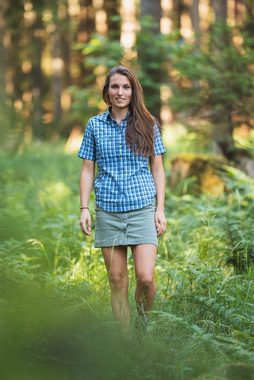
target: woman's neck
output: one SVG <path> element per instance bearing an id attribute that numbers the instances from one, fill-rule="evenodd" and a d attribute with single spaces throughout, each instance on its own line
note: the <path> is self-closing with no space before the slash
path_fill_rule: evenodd
<path id="1" fill-rule="evenodd" d="M 111 113 L 112 118 L 118 123 L 119 123 L 124 119 L 125 119 L 126 116 L 128 112 L 128 108 L 118 109 L 112 108 Z"/>

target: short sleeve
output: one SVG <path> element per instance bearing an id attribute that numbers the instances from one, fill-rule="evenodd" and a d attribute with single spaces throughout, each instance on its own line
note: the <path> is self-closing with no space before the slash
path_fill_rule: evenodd
<path id="1" fill-rule="evenodd" d="M 90 119 L 86 127 L 82 142 L 79 150 L 78 157 L 89 160 L 94 161 L 95 161 L 95 141 L 93 129 L 93 125 Z"/>
<path id="2" fill-rule="evenodd" d="M 161 134 L 159 129 L 157 125 L 157 124 L 154 125 L 155 137 L 154 150 L 154 154 L 155 156 L 158 155 L 165 153 L 166 150 L 163 143 Z"/>

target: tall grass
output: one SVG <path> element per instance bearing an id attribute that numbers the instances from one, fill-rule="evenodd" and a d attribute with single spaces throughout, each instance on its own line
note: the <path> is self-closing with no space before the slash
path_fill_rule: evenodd
<path id="1" fill-rule="evenodd" d="M 241 173 L 231 168 L 225 168 L 228 193 L 216 198 L 205 196 L 195 197 L 184 193 L 174 194 L 167 188 L 166 214 L 168 221 L 168 230 L 160 241 L 156 271 L 158 291 L 154 309 L 151 314 L 146 336 L 133 330 L 129 337 L 123 336 L 117 324 L 111 317 L 108 281 L 100 250 L 93 248 L 93 238 L 85 238 L 79 230 L 79 181 L 80 161 L 74 156 L 63 153 L 63 148 L 60 144 L 56 146 L 50 145 L 34 146 L 19 155 L 1 154 L 1 242 L 0 265 L 1 286 L 0 295 L 1 371 L 3 379 L 50 379 L 177 379 L 240 379 L 243 373 L 246 379 L 252 379 L 254 362 L 254 288 L 252 262 L 254 227 L 253 219 L 254 211 L 253 183 Z M 133 292 L 135 283 L 132 258 L 129 253 L 129 264 L 132 315 L 134 319 L 135 307 Z"/>

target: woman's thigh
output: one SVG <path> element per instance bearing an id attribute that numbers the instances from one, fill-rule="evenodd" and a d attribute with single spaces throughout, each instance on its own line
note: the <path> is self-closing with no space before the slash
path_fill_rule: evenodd
<path id="1" fill-rule="evenodd" d="M 155 267 L 157 250 L 157 246 L 152 244 L 139 244 L 141 245 L 132 246 L 132 250 L 134 262 L 135 272 L 137 279 L 141 276 L 146 276 L 153 277 Z"/>
<path id="2" fill-rule="evenodd" d="M 127 274 L 127 246 L 118 246 L 114 247 L 107 247 L 101 248 L 105 263 L 107 270 L 110 275 L 120 275 L 122 276 Z"/>

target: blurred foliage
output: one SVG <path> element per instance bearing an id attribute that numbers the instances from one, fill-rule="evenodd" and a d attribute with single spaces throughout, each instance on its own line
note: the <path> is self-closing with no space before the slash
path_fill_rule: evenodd
<path id="1" fill-rule="evenodd" d="M 76 86 L 71 86 L 70 90 L 73 96 L 73 101 L 72 110 L 76 118 L 83 121 L 83 120 L 87 121 L 90 117 L 97 113 L 102 103 L 101 93 L 102 89 L 103 81 L 108 70 L 117 65 L 123 58 L 124 53 L 123 48 L 118 41 L 113 41 L 108 37 L 95 34 L 88 43 L 80 43 L 75 46 L 75 49 L 81 50 L 85 58 L 83 62 L 85 67 L 91 73 L 85 77 L 84 80 L 85 87 L 80 88 Z"/>
<path id="2" fill-rule="evenodd" d="M 145 17 L 141 22 L 141 30 L 138 32 L 135 46 L 126 53 L 118 41 L 112 41 L 109 37 L 94 34 L 89 43 L 85 44 L 77 44 L 75 49 L 81 49 L 84 57 L 84 66 L 92 73 L 84 79 L 87 86 L 80 88 L 73 86 L 70 88 L 73 94 L 73 104 L 72 109 L 75 115 L 82 120 L 86 120 L 93 115 L 106 107 L 101 98 L 101 92 L 106 73 L 114 66 L 122 64 L 135 70 L 143 87 L 145 100 L 150 112 L 157 115 L 160 108 L 160 87 L 167 82 L 166 75 L 167 59 L 168 43 L 172 37 L 159 34 L 154 35 L 154 33 L 151 29 L 153 26 L 153 19 L 149 17 Z M 153 44 L 150 43 L 153 39 Z"/>
<path id="3" fill-rule="evenodd" d="M 219 128 L 223 125 L 229 129 L 229 133 L 243 122 L 247 124 L 253 119 L 254 99 L 254 85 L 253 66 L 254 62 L 253 37 L 238 28 L 221 25 L 215 25 L 211 34 L 211 39 L 204 42 L 201 50 L 197 49 L 195 45 L 183 42 L 172 45 L 170 54 L 171 64 L 175 71 L 171 71 L 171 83 L 173 91 L 173 96 L 170 100 L 171 105 L 175 111 L 179 111 L 184 113 L 188 112 L 193 115 L 202 117 L 211 121 L 214 125 L 214 130 Z M 225 37 L 226 41 L 222 41 L 222 33 Z M 254 127 L 250 123 L 248 127 Z M 215 134 L 220 132 L 213 131 Z"/>
<path id="4" fill-rule="evenodd" d="M 174 190 L 167 185 L 166 201 L 167 231 L 160 240 L 156 271 L 158 290 L 154 311 L 150 315 L 146 336 L 133 329 L 128 337 L 122 336 L 116 323 L 111 317 L 108 278 L 100 250 L 93 247 L 93 237 L 83 237 L 79 227 L 79 204 L 77 159 L 63 151 L 63 143 L 27 145 L 31 142 L 31 129 L 40 127 L 29 117 L 29 102 L 20 102 L 14 110 L 10 102 L 0 110 L 1 144 L 7 151 L 0 154 L 1 213 L 0 220 L 1 241 L 0 248 L 0 352 L 2 360 L 0 374 L 3 379 L 69 380 L 85 378 L 94 379 L 164 379 L 177 380 L 204 379 L 209 380 L 252 379 L 254 371 L 254 302 L 253 269 L 254 249 L 254 184 L 246 175 L 231 166 L 221 165 L 217 173 L 226 184 L 225 192 L 216 197 L 191 190 L 196 188 L 197 176 L 193 175 L 181 181 Z M 125 51 L 113 37 L 95 35 L 85 44 L 77 44 L 74 51 L 83 52 L 85 75 L 81 86 L 70 86 L 73 97 L 72 111 L 68 113 L 68 123 L 79 121 L 86 122 L 89 117 L 104 109 L 100 91 L 107 70 L 120 62 L 135 69 L 145 89 L 146 103 L 152 112 L 158 100 L 159 85 L 168 85 L 173 92 L 169 100 L 175 114 L 184 118 L 193 114 L 203 121 L 190 121 L 191 133 L 182 125 L 173 125 L 168 142 L 168 154 L 165 158 L 167 181 L 171 178 L 171 158 L 181 152 L 212 153 L 211 135 L 225 125 L 229 133 L 242 122 L 252 128 L 254 91 L 253 74 L 253 37 L 238 28 L 211 28 L 212 32 L 202 42 L 201 49 L 179 37 L 178 32 L 165 36 L 150 34 L 150 20 L 146 19 L 133 49 Z M 21 34 L 25 45 L 19 44 L 18 51 L 22 62 L 29 50 L 29 60 L 34 58 L 34 47 L 25 48 L 30 40 L 23 25 Z M 48 18 L 47 27 L 62 26 L 62 33 L 67 35 L 68 19 L 60 20 L 54 3 L 52 19 Z M 134 289 L 135 279 L 132 258 L 129 254 L 130 289 L 133 326 L 135 313 Z M 52 135 L 52 125 L 56 136 L 64 132 L 49 119 L 37 134 L 40 138 Z M 245 138 L 236 135 L 235 140 L 236 146 L 247 150 L 253 155 L 253 137 Z M 23 3 L 17 0 L 18 12 L 9 12 L 14 33 L 23 15 Z M 31 75 L 22 73 L 17 82 L 20 96 L 31 84 Z M 52 112 L 48 91 L 43 104 L 44 110 Z M 38 15 L 43 15 L 44 4 L 35 7 Z M 49 87 L 50 77 L 44 76 L 45 87 Z M 91 206 L 94 224 L 94 199 L 92 195 Z M 145 47 L 146 51 L 142 58 L 138 52 Z M 156 81 L 152 80 L 151 72 L 158 74 Z M 222 37 L 227 39 L 227 45 L 223 44 Z M 15 44 L 20 37 L 15 33 Z"/>
<path id="5" fill-rule="evenodd" d="M 253 248 L 253 225 L 254 185 L 252 180 L 231 167 L 225 167 L 221 173 L 227 183 L 227 192 L 218 197 L 204 195 L 192 196 L 184 186 L 173 192 L 167 185 L 166 212 L 168 223 L 167 232 L 160 240 L 156 270 L 158 293 L 154 309 L 150 317 L 146 336 L 132 329 L 128 337 L 122 336 L 116 323 L 111 318 L 108 279 L 100 249 L 93 248 L 93 237 L 84 237 L 79 229 L 78 159 L 63 152 L 63 145 L 42 145 L 36 144 L 18 154 L 0 153 L 0 179 L 2 191 L 1 203 L 0 288 L 1 372 L 3 379 L 79 379 L 84 377 L 110 379 L 118 378 L 187 380 L 202 376 L 209 380 L 227 380 L 227 374 L 234 369 L 253 373 L 253 316 L 254 308 L 253 269 L 252 262 L 229 262 L 230 258 L 247 258 L 246 253 Z M 133 325 L 135 316 L 134 288 L 135 278 L 132 259 L 129 254 L 130 296 Z M 92 215 L 94 219 L 94 198 L 91 202 Z M 168 157 L 165 166 L 169 169 Z"/>
<path id="6" fill-rule="evenodd" d="M 168 101 L 174 117 L 187 117 L 191 111 L 196 116 L 210 121 L 214 131 L 220 127 L 223 133 L 228 133 L 237 125 L 243 123 L 253 127 L 253 16 L 250 0 L 238 7 L 236 1 L 237 17 L 230 13 L 228 19 L 237 23 L 237 27 L 222 26 L 218 28 L 211 23 L 210 13 L 218 20 L 215 3 L 208 4 L 209 12 L 200 12 L 200 21 L 205 25 L 200 38 L 184 40 L 180 34 L 184 29 L 184 34 L 191 36 L 193 25 L 187 25 L 185 14 L 190 16 L 195 7 L 195 3 L 180 7 L 174 1 L 171 14 L 166 16 L 171 22 L 173 33 L 166 35 L 158 33 L 152 15 L 141 20 L 131 11 L 131 7 L 124 8 L 119 2 L 104 2 L 105 18 L 98 1 L 93 7 L 93 1 L 60 0 L 53 3 L 47 0 L 41 2 L 17 0 L 12 2 L 5 0 L 1 9 L 2 15 L 1 37 L 3 41 L 0 61 L 2 77 L 0 93 L 7 96 L 8 108 L 2 107 L 2 95 L 1 100 L 1 126 L 5 133 L 6 148 L 20 146 L 28 145 L 33 139 L 46 140 L 57 140 L 60 136 L 66 138 L 77 124 L 84 124 L 90 116 L 105 109 L 100 96 L 100 90 L 106 71 L 120 62 L 131 66 L 136 70 L 144 88 L 145 98 L 148 107 L 156 117 L 160 114 L 161 100 L 165 107 Z M 123 49 L 122 42 L 125 37 L 136 38 L 134 47 Z M 129 25 L 121 12 L 127 12 L 130 17 Z M 133 7 L 137 12 L 142 4 L 133 2 Z M 12 121 L 7 123 L 2 119 L 10 117 Z M 164 92 L 165 87 L 169 91 L 167 96 Z M 93 34 L 96 30 L 103 34 Z M 181 31 L 174 29 L 181 26 Z M 161 25 L 165 26 L 163 17 Z M 7 131 L 10 131 L 10 140 Z"/>
<path id="7" fill-rule="evenodd" d="M 3 100 L 0 104 L 0 134 L 1 132 L 0 147 L 1 149 L 17 151 L 21 147 L 24 140 L 25 127 L 24 122 L 22 116 L 19 112 L 15 111 L 8 101 L 6 99 L 6 104 Z"/>
<path id="8" fill-rule="evenodd" d="M 139 69 L 138 75 L 143 87 L 145 101 L 148 109 L 160 121 L 161 98 L 160 93 L 161 86 L 165 83 L 167 63 L 167 43 L 168 37 L 157 32 L 155 32 L 156 28 L 156 23 L 151 15 L 142 18 L 140 25 L 140 30 L 137 34 L 136 44 L 134 48 L 137 55 L 137 61 Z"/>
<path id="9" fill-rule="evenodd" d="M 77 48 L 82 48 L 85 66 L 91 71 L 91 76 L 86 79 L 91 83 L 84 89 L 72 88 L 74 96 L 73 110 L 84 120 L 106 107 L 102 103 L 100 90 L 106 73 L 112 66 L 122 63 L 135 69 L 144 89 L 145 100 L 151 112 L 157 116 L 160 105 L 158 101 L 158 91 L 162 85 L 170 87 L 172 94 L 169 99 L 170 105 L 174 112 L 184 119 L 191 115 L 202 120 L 203 128 L 199 122 L 200 134 L 207 130 L 207 138 L 217 141 L 232 139 L 233 129 L 243 124 L 253 128 L 254 91 L 253 68 L 254 62 L 253 37 L 238 28 L 217 24 L 212 28 L 210 38 L 204 41 L 200 50 L 195 44 L 182 40 L 177 32 L 166 35 L 153 35 L 151 28 L 153 24 L 151 18 L 144 18 L 141 23 L 142 27 L 137 36 L 136 44 L 129 53 L 124 53 L 119 44 L 111 41 L 106 37 L 95 35 L 87 46 L 78 45 Z M 222 42 L 222 34 L 227 41 Z"/>

